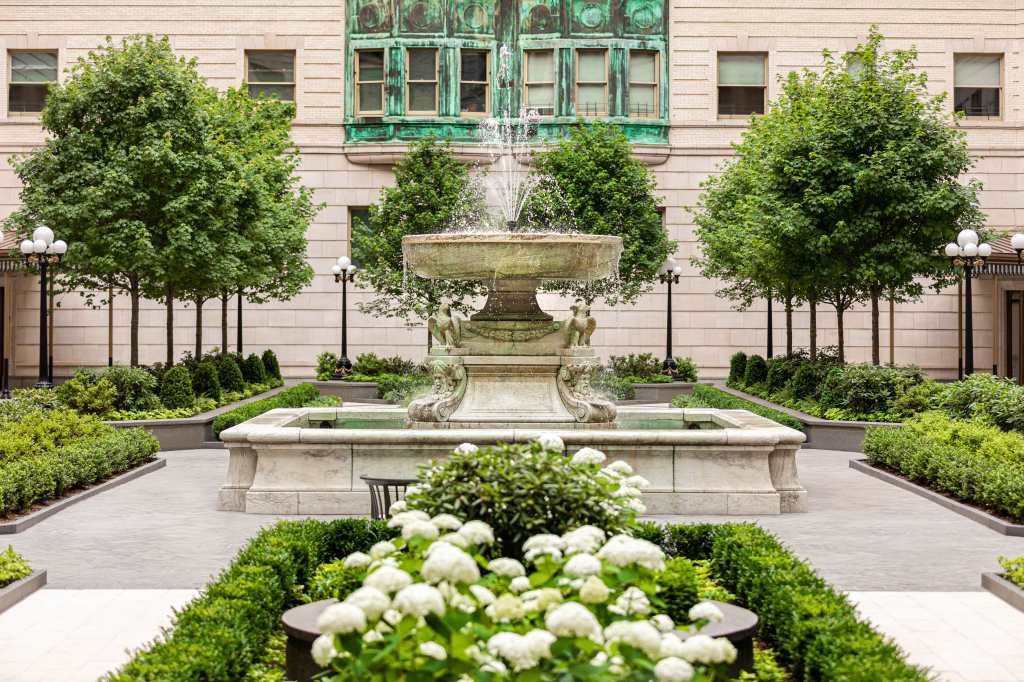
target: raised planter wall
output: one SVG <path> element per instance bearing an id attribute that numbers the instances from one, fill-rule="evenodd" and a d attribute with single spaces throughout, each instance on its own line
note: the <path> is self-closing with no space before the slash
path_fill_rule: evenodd
<path id="1" fill-rule="evenodd" d="M 0 589 L 0 614 L 12 607 L 46 585 L 47 579 L 47 575 L 45 570 L 37 570 L 31 574 Z"/>

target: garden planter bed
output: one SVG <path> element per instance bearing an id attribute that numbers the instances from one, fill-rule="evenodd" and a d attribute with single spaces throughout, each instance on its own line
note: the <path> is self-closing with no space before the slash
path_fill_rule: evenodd
<path id="1" fill-rule="evenodd" d="M 994 595 L 1020 611 L 1024 612 L 1024 589 L 1009 580 L 1001 574 L 993 573 L 982 573 L 981 582 L 982 587 Z"/>
<path id="2" fill-rule="evenodd" d="M 377 382 L 353 382 L 338 380 L 309 381 L 319 390 L 321 395 L 341 397 L 344 402 L 382 402 L 379 397 L 378 386 Z"/>
<path id="3" fill-rule="evenodd" d="M 87 488 L 79 489 L 67 496 L 41 505 L 37 508 L 23 515 L 7 520 L 0 519 L 0 535 L 15 534 L 24 531 L 68 507 L 88 498 L 157 470 L 166 466 L 166 459 L 158 458 L 114 477 Z"/>
<path id="4" fill-rule="evenodd" d="M 961 502 L 941 493 L 908 480 L 901 476 L 871 465 L 864 459 L 850 459 L 851 468 L 913 493 L 935 503 L 1004 535 L 1024 537 L 1024 524 L 1017 524 L 1006 520 L 966 503 Z"/>
<path id="5" fill-rule="evenodd" d="M 45 570 L 37 570 L 30 575 L 0 588 L 0 614 L 1 614 L 46 585 L 47 579 L 47 575 Z"/>
<path id="6" fill-rule="evenodd" d="M 670 383 L 655 383 L 633 384 L 635 395 L 634 399 L 636 402 L 649 403 L 669 403 L 676 395 L 683 394 L 688 395 L 692 393 L 694 382 L 672 382 Z"/>

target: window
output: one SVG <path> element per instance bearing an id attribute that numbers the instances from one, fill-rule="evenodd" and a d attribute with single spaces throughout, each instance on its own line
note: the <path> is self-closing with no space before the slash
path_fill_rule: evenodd
<path id="1" fill-rule="evenodd" d="M 370 216 L 368 207 L 359 207 L 353 206 L 349 208 L 348 216 L 349 218 L 349 250 L 351 254 L 352 262 L 357 266 L 361 267 L 366 263 L 365 256 L 358 247 L 356 239 L 356 234 L 365 235 L 370 231 L 369 218 Z"/>
<path id="2" fill-rule="evenodd" d="M 437 111 L 438 91 L 438 49 L 408 49 L 407 54 L 407 113 L 415 115 L 435 115 Z"/>
<path id="3" fill-rule="evenodd" d="M 489 64 L 489 55 L 488 51 L 462 50 L 460 54 L 461 58 L 460 73 L 460 113 L 469 116 L 483 116 L 489 112 L 489 85 L 490 81 Z"/>
<path id="4" fill-rule="evenodd" d="M 659 83 L 658 52 L 631 50 L 629 57 L 629 67 L 628 116 L 636 118 L 659 118 Z"/>
<path id="5" fill-rule="evenodd" d="M 744 117 L 753 114 L 763 114 L 765 110 L 765 64 L 766 60 L 763 54 L 718 54 L 718 116 L 723 117 Z"/>
<path id="6" fill-rule="evenodd" d="M 357 115 L 384 115 L 384 50 L 358 50 L 356 54 L 356 98 L 355 109 Z"/>
<path id="7" fill-rule="evenodd" d="M 49 85 L 57 81 L 58 61 L 57 52 L 10 52 L 10 69 L 8 109 L 10 113 L 32 113 L 41 112 L 44 107 Z"/>
<path id="8" fill-rule="evenodd" d="M 247 75 L 248 91 L 250 96 L 275 98 L 285 101 L 294 101 L 295 87 L 295 55 L 293 51 L 251 51 L 246 53 L 247 63 Z"/>
<path id="9" fill-rule="evenodd" d="M 576 93 L 576 113 L 580 116 L 605 116 L 608 108 L 607 86 L 608 82 L 607 71 L 607 50 L 577 50 Z"/>
<path id="10" fill-rule="evenodd" d="M 954 109 L 968 117 L 989 118 L 998 118 L 1000 115 L 1002 55 L 954 55 Z"/>
<path id="11" fill-rule="evenodd" d="M 555 86 L 555 63 L 554 50 L 526 50 L 525 55 L 525 94 L 524 99 L 528 109 L 536 110 L 540 116 L 553 116 L 555 112 L 554 108 Z"/>

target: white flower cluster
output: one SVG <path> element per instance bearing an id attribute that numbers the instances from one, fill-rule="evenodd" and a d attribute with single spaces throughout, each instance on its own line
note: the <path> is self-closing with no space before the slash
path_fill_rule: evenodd
<path id="1" fill-rule="evenodd" d="M 528 670 L 537 666 L 541 659 L 551 657 L 550 647 L 557 639 L 552 633 L 545 630 L 535 629 L 523 635 L 512 632 L 500 632 L 492 636 L 487 643 L 487 651 L 494 656 L 502 658 L 516 671 Z"/>
<path id="2" fill-rule="evenodd" d="M 615 566 L 622 568 L 635 564 L 654 571 L 660 571 L 664 569 L 664 553 L 658 546 L 646 540 L 638 539 L 628 535 L 621 534 L 613 537 L 597 552 L 597 557 Z"/>

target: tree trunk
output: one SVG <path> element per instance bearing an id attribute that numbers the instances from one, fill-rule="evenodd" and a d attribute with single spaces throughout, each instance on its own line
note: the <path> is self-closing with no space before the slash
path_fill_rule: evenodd
<path id="1" fill-rule="evenodd" d="M 817 360 L 817 335 L 816 312 L 816 301 L 812 300 L 808 302 L 809 306 L 809 354 L 811 362 Z"/>
<path id="2" fill-rule="evenodd" d="M 139 302 L 140 296 L 137 282 L 131 281 L 129 291 L 131 302 L 130 335 L 130 366 L 135 367 L 139 366 Z"/>
<path id="3" fill-rule="evenodd" d="M 840 365 L 845 365 L 844 333 L 844 318 L 845 308 L 840 306 L 835 306 L 837 318 L 838 357 Z"/>
<path id="4" fill-rule="evenodd" d="M 228 353 L 228 307 L 229 297 L 227 292 L 221 293 L 221 328 L 222 340 L 221 349 L 222 353 Z"/>
<path id="5" fill-rule="evenodd" d="M 872 363 L 877 366 L 881 365 L 880 358 L 880 339 L 879 308 L 881 292 L 881 287 L 874 285 L 870 287 L 871 311 L 872 354 Z"/>
<path id="6" fill-rule="evenodd" d="M 202 357 L 203 335 L 203 299 L 197 298 L 192 301 L 194 302 L 196 309 L 195 336 L 195 357 L 197 361 Z"/>
<path id="7" fill-rule="evenodd" d="M 786 335 L 786 357 L 792 357 L 793 353 L 793 321 L 792 317 L 793 309 L 793 300 L 792 296 L 788 296 L 785 301 L 785 313 Z"/>
<path id="8" fill-rule="evenodd" d="M 166 290 L 165 302 L 166 310 L 166 354 L 165 363 L 168 367 L 174 364 L 174 292 L 172 287 L 168 286 Z"/>

